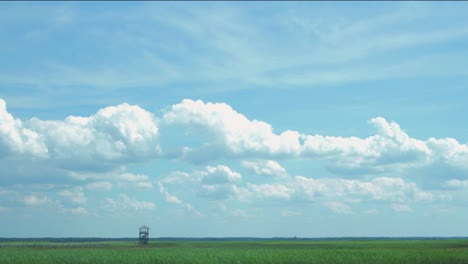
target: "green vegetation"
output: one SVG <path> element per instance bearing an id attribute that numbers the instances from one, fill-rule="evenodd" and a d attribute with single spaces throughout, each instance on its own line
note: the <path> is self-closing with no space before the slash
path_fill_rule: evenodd
<path id="1" fill-rule="evenodd" d="M 0 243 L 0 263 L 23 263 L 27 264 L 34 263 L 468 263 L 468 240 L 349 240 L 327 241 L 301 240 L 275 241 L 262 241 L 152 241 L 146 246 L 140 246 L 133 242 L 117 242 L 113 241 L 81 243 L 33 242 L 8 242 Z"/>

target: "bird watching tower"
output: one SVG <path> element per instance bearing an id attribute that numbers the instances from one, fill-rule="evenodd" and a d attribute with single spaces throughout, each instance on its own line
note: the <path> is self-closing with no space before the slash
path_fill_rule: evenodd
<path id="1" fill-rule="evenodd" d="M 139 228 L 139 244 L 148 244 L 149 238 L 149 230 L 150 228 L 144 225 Z"/>

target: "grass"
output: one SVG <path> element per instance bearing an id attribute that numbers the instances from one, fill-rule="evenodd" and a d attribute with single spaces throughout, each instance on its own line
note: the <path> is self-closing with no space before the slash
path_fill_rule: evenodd
<path id="1" fill-rule="evenodd" d="M 3 247 L 0 248 L 0 263 L 28 263 L 172 263 L 461 263 L 468 263 L 468 240 L 381 240 L 371 241 L 367 240 L 323 241 L 267 241 L 218 241 L 214 242 L 208 241 L 179 242 L 163 241 L 152 242 L 146 246 L 140 246 L 132 242 L 81 243 L 67 243 L 29 242 L 24 244 L 18 243 L 2 243 Z"/>

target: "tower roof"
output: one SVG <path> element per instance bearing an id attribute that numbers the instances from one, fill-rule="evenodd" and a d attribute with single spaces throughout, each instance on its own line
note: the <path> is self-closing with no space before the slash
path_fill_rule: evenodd
<path id="1" fill-rule="evenodd" d="M 143 225 L 138 229 L 150 229 L 148 226 L 144 225 Z"/>

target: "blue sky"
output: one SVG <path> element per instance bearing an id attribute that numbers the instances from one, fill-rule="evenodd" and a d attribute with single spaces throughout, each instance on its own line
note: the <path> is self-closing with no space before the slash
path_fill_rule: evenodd
<path id="1" fill-rule="evenodd" d="M 6 2 L 0 4 L 0 224 L 0 237 L 87 236 L 132 237 L 143 223 L 151 228 L 151 236 L 204 237 L 208 236 L 313 237 L 365 236 L 468 236 L 468 167 L 467 84 L 468 78 L 468 4 L 461 2 L 340 2 L 185 2 L 106 2 L 36 3 Z"/>

